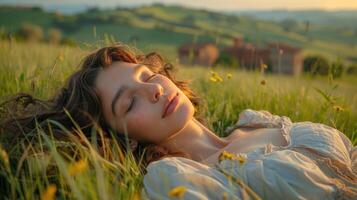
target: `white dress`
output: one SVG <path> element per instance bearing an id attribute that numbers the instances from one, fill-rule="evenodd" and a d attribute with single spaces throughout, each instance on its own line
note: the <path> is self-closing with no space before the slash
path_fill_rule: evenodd
<path id="1" fill-rule="evenodd" d="M 308 122 L 292 123 L 289 117 L 274 115 L 266 111 L 259 111 L 247 109 L 240 113 L 238 121 L 234 126 L 228 127 L 226 131 L 230 132 L 239 127 L 279 127 L 288 144 L 287 146 L 275 146 L 270 144 L 265 147 L 256 149 L 248 153 L 234 154 L 242 158 L 246 158 L 244 162 L 232 159 L 224 159 L 215 167 L 211 167 L 192 160 L 180 157 L 171 157 L 150 163 L 147 168 L 147 173 L 144 177 L 144 187 L 142 193 L 143 199 L 178 199 L 173 196 L 169 196 L 169 192 L 178 185 L 186 188 L 181 199 L 254 199 L 254 194 L 263 199 L 357 199 L 357 149 L 345 135 L 336 129 L 323 124 Z"/>

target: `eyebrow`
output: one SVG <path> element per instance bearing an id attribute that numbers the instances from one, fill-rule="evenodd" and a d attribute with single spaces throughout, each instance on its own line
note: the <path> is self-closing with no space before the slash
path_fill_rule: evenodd
<path id="1" fill-rule="evenodd" d="M 115 105 L 116 103 L 128 88 L 128 86 L 127 85 L 123 85 L 123 86 L 119 88 L 116 92 L 112 101 L 111 106 L 112 114 L 115 116 L 116 115 L 115 110 Z M 147 66 L 140 64 L 134 67 L 134 74 L 135 74 L 143 68 Z"/>

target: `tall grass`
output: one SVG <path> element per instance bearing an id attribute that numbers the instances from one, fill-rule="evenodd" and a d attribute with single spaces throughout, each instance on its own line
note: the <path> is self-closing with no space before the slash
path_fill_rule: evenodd
<path id="1" fill-rule="evenodd" d="M 345 76 L 341 79 L 333 80 L 331 78 L 303 76 L 297 78 L 253 72 L 238 71 L 234 69 L 222 68 L 209 68 L 190 66 L 178 66 L 177 75 L 179 79 L 190 80 L 193 88 L 203 99 L 203 106 L 202 111 L 207 120 L 209 128 L 221 136 L 225 135 L 224 131 L 226 127 L 236 122 L 239 114 L 243 109 L 250 108 L 259 110 L 263 109 L 275 114 L 288 116 L 294 121 L 309 121 L 326 124 L 335 127 L 347 135 L 357 145 L 357 89 L 355 85 L 357 77 Z M 131 154 L 124 156 L 122 151 L 115 142 L 109 141 L 103 145 L 103 154 L 99 154 L 97 144 L 90 142 L 78 128 L 78 137 L 83 139 L 84 143 L 78 141 L 75 136 L 71 141 L 65 142 L 56 140 L 49 134 L 44 134 L 41 129 L 37 129 L 32 136 L 27 138 L 35 141 L 32 145 L 18 144 L 19 157 L 15 159 L 8 158 L 9 149 L 0 148 L 0 193 L 2 198 L 9 199 L 50 199 L 55 197 L 62 199 L 139 199 L 142 186 L 142 180 L 144 172 Z M 79 48 L 38 44 L 12 43 L 0 40 L 0 103 L 16 92 L 27 92 L 39 98 L 49 98 L 63 84 L 67 76 L 77 69 L 80 59 L 88 52 L 88 48 Z M 93 130 L 92 137 L 102 137 L 100 130 Z M 61 125 L 51 121 L 48 126 L 65 129 Z"/>
<path id="2" fill-rule="evenodd" d="M 258 110 L 266 110 L 274 114 L 289 116 L 294 122 L 301 121 L 309 121 L 326 124 L 336 128 L 345 133 L 356 145 L 357 141 L 357 88 L 353 83 L 357 81 L 356 77 L 344 77 L 343 79 L 333 80 L 327 77 L 312 77 L 307 75 L 300 77 L 291 77 L 268 74 L 247 72 L 230 69 L 216 69 L 212 72 L 203 68 L 195 67 L 196 68 L 188 67 L 181 70 L 179 74 L 181 78 L 191 79 L 193 88 L 204 98 L 205 104 L 205 114 L 213 130 L 223 135 L 225 127 L 237 121 L 238 115 L 243 109 L 250 108 Z M 221 77 L 223 81 L 214 82 L 210 80 L 214 73 Z M 226 77 L 231 74 L 231 78 Z"/>

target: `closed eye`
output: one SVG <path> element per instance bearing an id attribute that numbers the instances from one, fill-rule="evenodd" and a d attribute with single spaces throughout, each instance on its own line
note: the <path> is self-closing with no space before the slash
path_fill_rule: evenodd
<path id="1" fill-rule="evenodd" d="M 135 97 L 133 97 L 129 106 L 126 112 L 126 113 L 130 111 L 132 108 L 135 102 Z"/>
<path id="2" fill-rule="evenodd" d="M 149 76 L 149 78 L 145 80 L 148 81 L 153 78 L 153 77 L 157 75 L 155 72 L 153 75 Z"/>
<path id="3" fill-rule="evenodd" d="M 129 106 L 126 112 L 126 113 L 130 111 L 134 105 L 135 101 L 135 97 L 133 97 Z M 146 79 L 146 83 L 148 81 L 157 75 L 155 72 L 153 75 L 149 76 L 150 77 Z"/>

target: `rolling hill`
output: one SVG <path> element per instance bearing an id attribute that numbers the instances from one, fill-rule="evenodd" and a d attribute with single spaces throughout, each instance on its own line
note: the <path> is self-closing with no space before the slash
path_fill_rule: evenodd
<path id="1" fill-rule="evenodd" d="M 233 36 L 243 36 L 245 41 L 258 46 L 263 46 L 269 42 L 284 42 L 304 49 L 304 54 L 322 54 L 331 59 L 340 58 L 352 62 L 357 61 L 357 40 L 356 33 L 351 29 L 346 30 L 332 24 L 328 26 L 321 24 L 305 24 L 299 20 L 288 30 L 280 21 L 265 20 L 245 15 L 236 16 L 227 14 L 176 6 L 166 6 L 159 4 L 154 5 L 131 8 L 117 8 L 102 10 L 95 8 L 90 9 L 85 12 L 71 15 L 65 15 L 58 12 L 46 12 L 39 8 L 0 7 L 0 27 L 10 32 L 14 32 L 24 23 L 31 23 L 41 25 L 46 30 L 51 27 L 55 27 L 61 29 L 64 35 L 82 44 L 89 43 L 104 39 L 110 36 L 118 40 L 135 46 L 145 51 L 158 51 L 162 52 L 171 59 L 176 59 L 178 46 L 187 42 L 212 42 L 221 47 L 231 45 Z"/>

